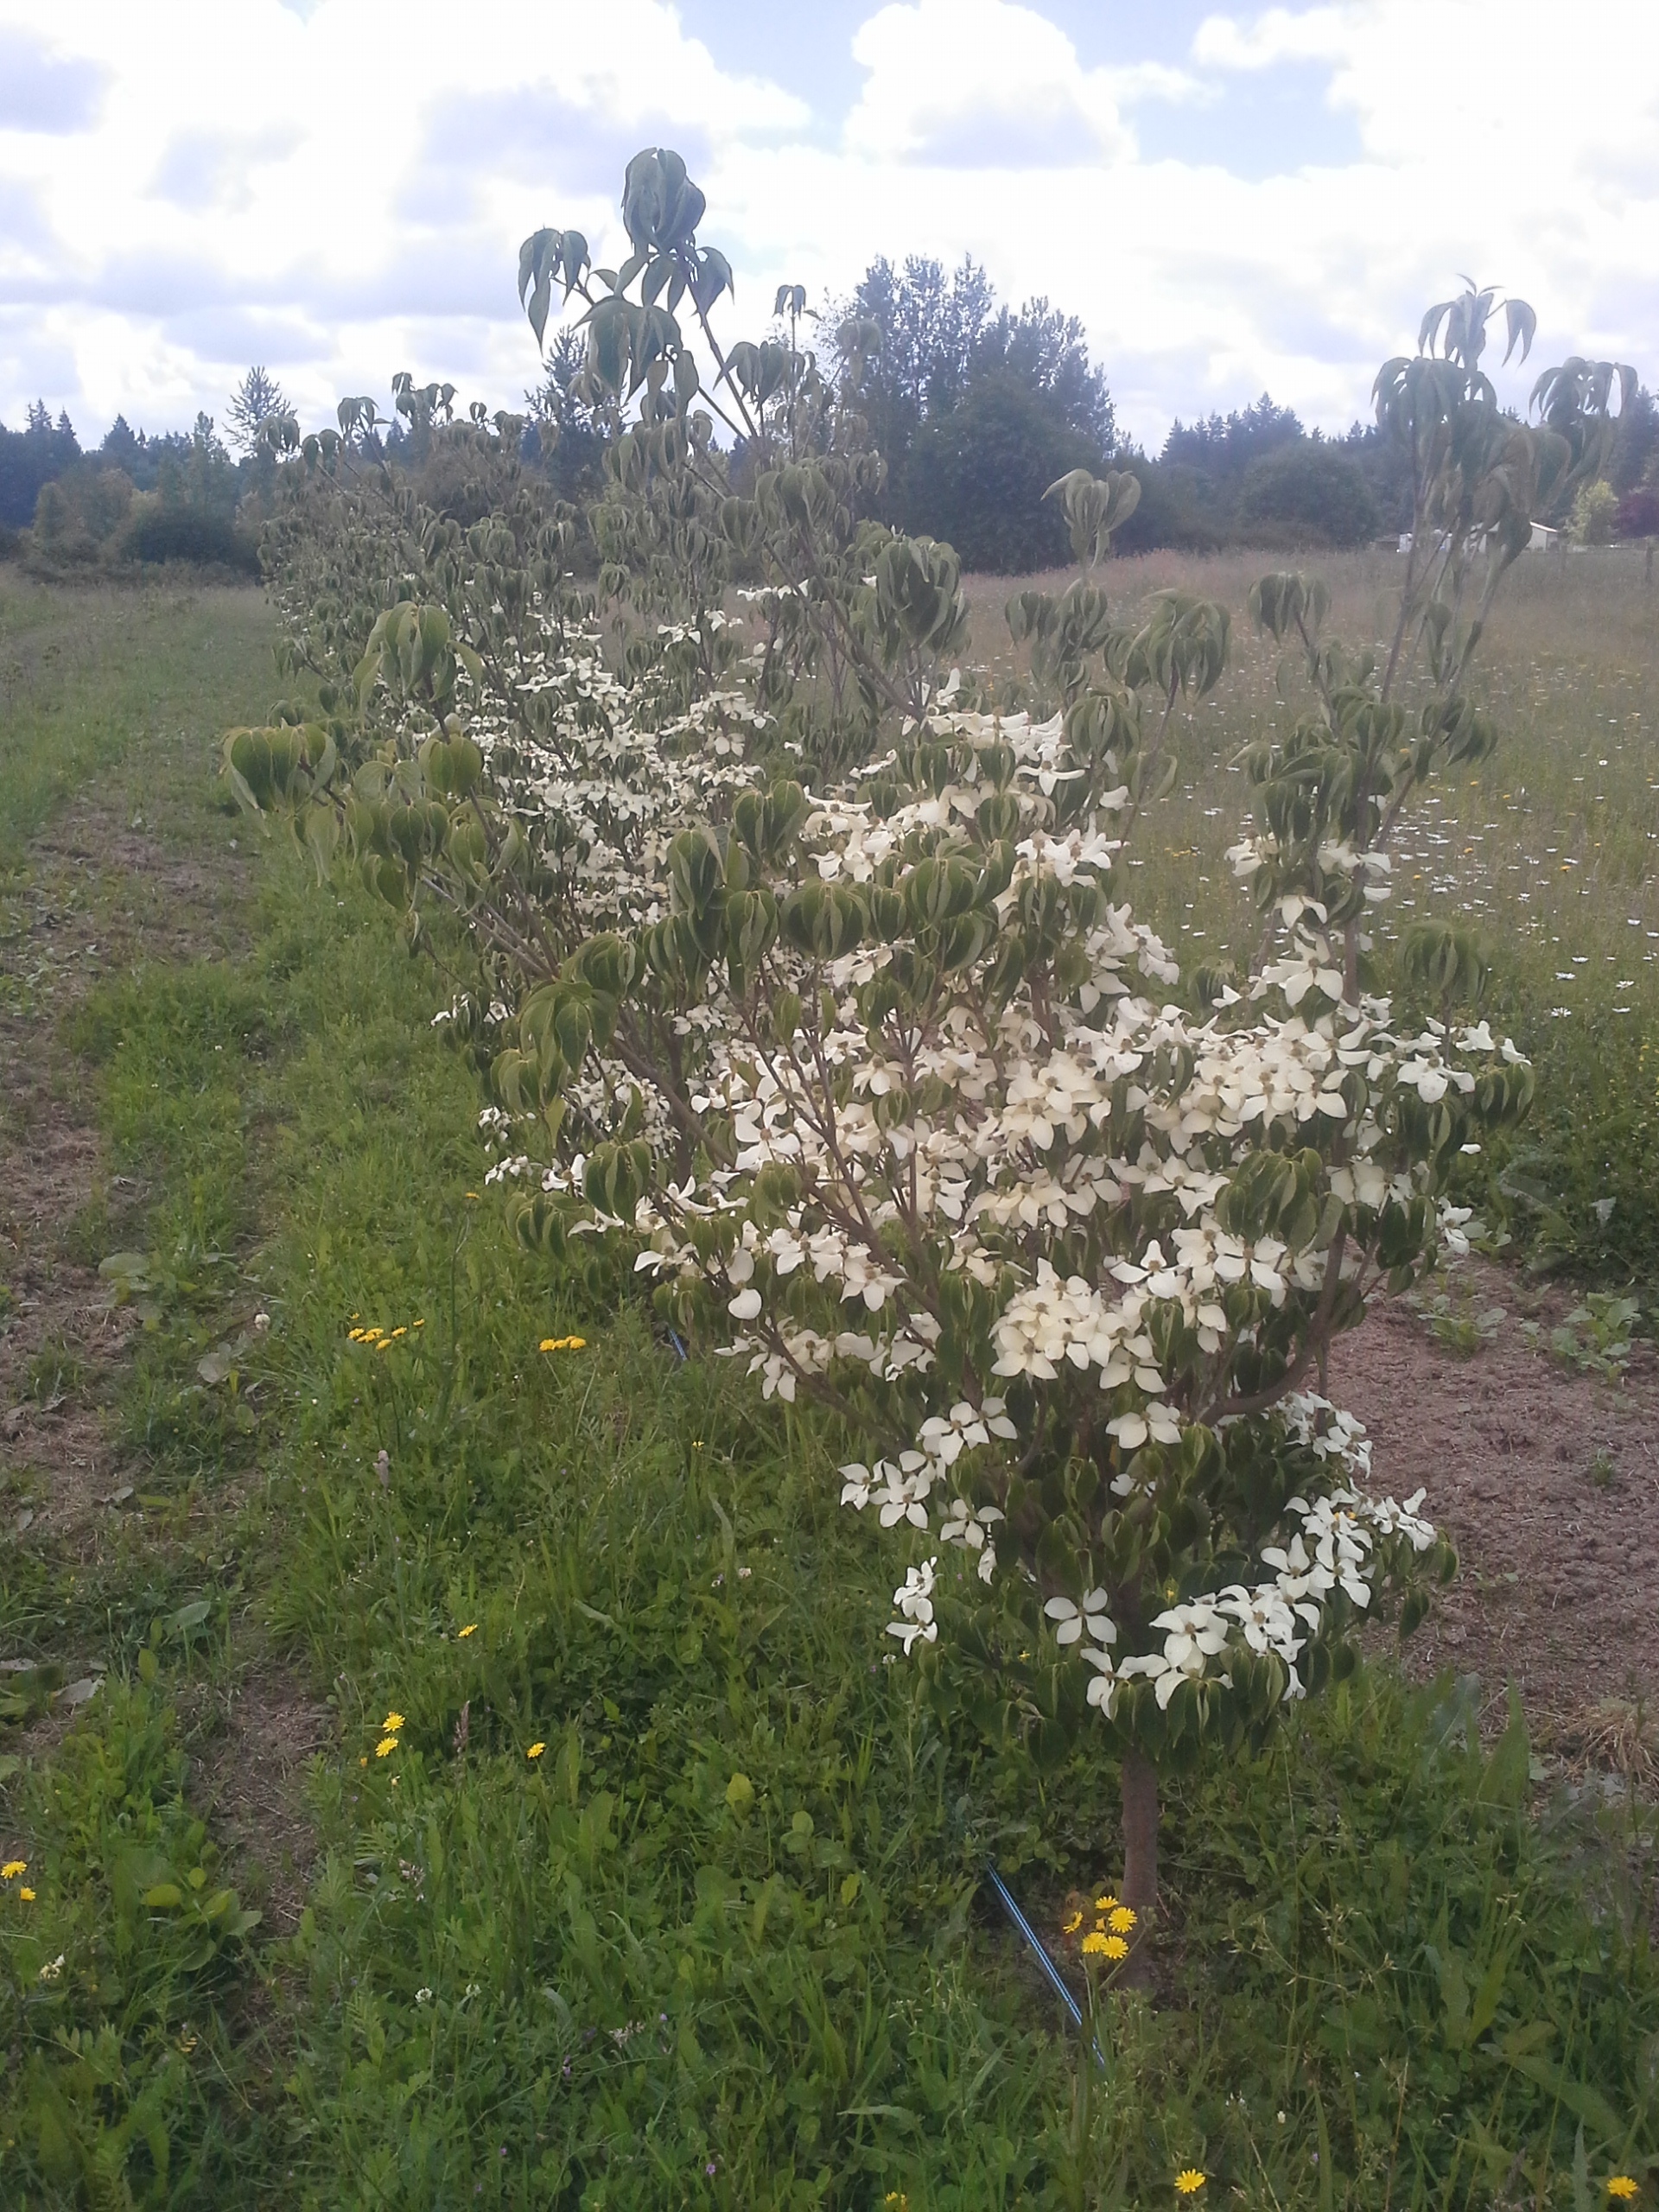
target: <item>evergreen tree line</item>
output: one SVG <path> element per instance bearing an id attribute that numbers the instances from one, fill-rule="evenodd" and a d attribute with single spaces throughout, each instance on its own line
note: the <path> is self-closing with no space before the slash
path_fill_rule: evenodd
<path id="1" fill-rule="evenodd" d="M 950 274 L 937 259 L 873 262 L 853 295 L 807 321 L 800 341 L 830 359 L 857 334 L 861 404 L 871 442 L 888 462 L 881 518 L 909 533 L 949 540 L 969 569 L 1022 574 L 1068 562 L 1065 521 L 1044 491 L 1073 468 L 1128 467 L 1142 483 L 1140 506 L 1115 539 L 1116 550 L 1211 550 L 1234 543 L 1287 550 L 1353 546 L 1403 529 L 1409 517 L 1405 460 L 1373 426 L 1357 423 L 1343 437 L 1313 432 L 1268 395 L 1228 415 L 1173 425 L 1155 456 L 1121 435 L 1104 369 L 1091 360 L 1081 321 L 1039 296 L 1012 310 L 970 257 Z M 180 558 L 256 573 L 257 534 L 276 463 L 258 429 L 288 404 L 276 380 L 257 365 L 229 397 L 224 437 L 204 412 L 191 432 L 148 436 L 118 416 L 97 448 L 83 452 L 68 417 L 36 401 L 20 431 L 0 427 L 0 554 L 17 550 L 16 532 L 28 525 L 30 560 L 49 570 Z M 542 384 L 529 393 L 524 452 L 559 495 L 580 505 L 597 491 L 613 424 L 583 396 L 583 334 L 569 326 L 554 338 Z M 1621 421 L 1594 535 L 1659 535 L 1659 406 L 1643 387 Z M 368 427 L 359 442 L 413 473 L 429 504 L 470 521 L 473 467 L 416 417 Z M 741 483 L 747 459 L 741 447 L 730 459 Z"/>
<path id="2" fill-rule="evenodd" d="M 1015 312 L 998 303 L 986 274 L 969 258 L 949 277 L 937 261 L 912 257 L 899 268 L 883 259 L 873 264 L 849 304 L 852 315 L 878 325 L 884 342 L 868 362 L 867 409 L 875 444 L 888 460 L 888 518 L 909 531 L 948 538 L 969 568 L 1017 573 L 1069 561 L 1063 521 L 1042 492 L 1072 467 L 1130 468 L 1141 482 L 1141 505 L 1113 543 L 1123 553 L 1171 547 L 1205 550 L 1231 543 L 1283 549 L 1351 546 L 1402 530 L 1410 520 L 1407 460 L 1373 424 L 1357 423 L 1342 437 L 1312 432 L 1267 394 L 1246 408 L 1190 423 L 1176 421 L 1155 457 L 1118 434 L 1104 370 L 1090 362 L 1081 323 L 1039 297 Z M 1643 537 L 1659 530 L 1659 406 L 1643 388 L 1622 422 L 1607 480 L 1618 503 L 1606 533 Z"/>
<path id="3" fill-rule="evenodd" d="M 1143 486 L 1139 508 L 1114 538 L 1115 550 L 1212 550 L 1235 543 L 1287 550 L 1351 547 L 1398 532 L 1409 523 L 1408 463 L 1373 424 L 1357 423 L 1343 436 L 1313 431 L 1268 395 L 1227 415 L 1173 425 L 1155 456 L 1119 433 L 1105 371 L 1090 359 L 1082 323 L 1040 296 L 1011 310 L 970 257 L 949 275 L 937 259 L 873 262 L 850 299 L 830 303 L 803 340 L 833 359 L 846 331 L 860 332 L 862 405 L 872 443 L 889 464 L 881 518 L 907 532 L 949 540 L 969 569 L 1021 574 L 1070 562 L 1066 526 L 1044 491 L 1073 467 L 1131 469 Z M 555 340 L 543 385 L 531 393 L 531 443 L 562 495 L 579 501 L 598 485 L 607 429 L 582 398 L 582 340 L 569 327 Z M 1659 406 L 1644 387 L 1622 421 L 1608 478 L 1613 496 L 1604 535 L 1659 534 Z"/>
<path id="4" fill-rule="evenodd" d="M 191 433 L 137 433 L 120 414 L 97 448 L 84 451 L 66 411 L 54 423 L 43 402 L 35 402 L 19 432 L 0 425 L 0 551 L 19 550 L 18 533 L 26 527 L 31 565 L 49 573 L 175 560 L 257 573 L 257 523 L 246 503 L 270 467 L 248 454 L 234 461 L 211 416 L 200 412 Z"/>

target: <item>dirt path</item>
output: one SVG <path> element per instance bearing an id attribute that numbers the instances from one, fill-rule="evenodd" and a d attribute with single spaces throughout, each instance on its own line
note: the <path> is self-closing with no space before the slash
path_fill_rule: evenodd
<path id="1" fill-rule="evenodd" d="M 104 1412 L 135 1325 L 130 1309 L 117 1309 L 97 1267 L 125 1224 L 141 1217 L 145 1193 L 138 1182 L 108 1172 L 86 1077 L 65 1040 L 65 1029 L 95 982 L 147 961 L 175 962 L 224 952 L 248 893 L 246 855 L 220 839 L 188 853 L 100 798 L 80 798 L 30 846 L 28 864 L 4 897 L 0 938 L 0 1269 L 10 1292 L 9 1325 L 0 1338 L 0 1433 L 14 1486 L 26 1471 L 33 1489 L 27 1512 L 41 1531 L 69 1541 L 86 1535 L 125 1476 L 107 1440 Z"/>
<path id="2" fill-rule="evenodd" d="M 151 1193 L 139 1174 L 116 1173 L 101 1138 L 94 1077 L 74 1050 L 74 1019 L 99 984 L 147 968 L 237 957 L 246 950 L 260 862 L 240 823 L 223 810 L 213 778 L 217 722 L 181 695 L 175 712 L 130 728 L 124 750 L 53 815 L 0 878 L 0 1578 L 9 1587 L 0 1636 L 0 1713 L 15 1698 L 1 1751 L 29 1759 L 41 1755 L 71 1723 L 108 1659 L 70 1589 L 139 1584 L 184 1549 L 204 1558 L 234 1540 L 246 1485 L 208 1486 L 183 1510 L 147 1513 L 143 1498 L 156 1479 L 118 1417 L 139 1327 L 131 1306 L 117 1306 L 99 1262 L 111 1251 L 143 1246 Z M 287 1670 L 272 1663 L 256 1614 L 238 1622 L 231 1667 L 213 1681 L 180 1683 L 176 1700 L 193 1763 L 192 1794 L 213 1821 L 244 1885 L 278 1928 L 296 1917 L 312 1848 L 302 1789 L 304 1764 L 330 1735 L 330 1715 Z M 243 631 L 260 626 L 241 594 L 228 613 Z M 245 642 L 226 677 L 246 677 Z"/>

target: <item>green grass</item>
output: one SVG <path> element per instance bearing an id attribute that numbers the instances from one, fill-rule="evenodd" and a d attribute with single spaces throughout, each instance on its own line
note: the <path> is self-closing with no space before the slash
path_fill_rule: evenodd
<path id="1" fill-rule="evenodd" d="M 119 1407 L 149 1504 L 96 1554 L 0 1553 L 6 1654 L 109 1669 L 79 1725 L 51 1758 L 0 1772 L 4 1831 L 26 1839 L 34 1904 L 0 1898 L 0 2202 L 359 2208 L 454 2206 L 978 2208 L 1170 2204 L 1178 2168 L 1203 2167 L 1210 2201 L 1278 2208 L 1573 2204 L 1576 2146 L 1595 2203 L 1605 2174 L 1659 2168 L 1659 1984 L 1649 1951 L 1650 1814 L 1597 1790 L 1544 1803 L 1521 1726 L 1483 1746 L 1470 1685 L 1409 1692 L 1380 1667 L 1296 1717 L 1268 1757 L 1198 1769 L 1169 1793 L 1163 1994 L 1103 2010 L 1096 2069 L 1023 1959 L 980 1880 L 992 1854 L 1055 1942 L 1068 1893 L 1108 1880 L 1117 1860 L 1113 1773 L 1086 1749 L 1053 1772 L 941 1721 L 881 1632 L 905 1552 L 842 1510 L 823 1440 L 715 1362 L 680 1362 L 605 1268 L 561 1274 L 509 1239 L 474 1135 L 477 1076 L 429 1021 L 447 988 L 351 888 L 321 895 L 275 848 L 243 951 L 111 981 L 75 1017 L 112 1159 L 149 1192 L 131 1229 L 150 1307 Z M 238 1693 L 280 1658 L 326 1700 L 333 1736 L 307 1787 L 321 1859 L 296 1930 L 245 1921 L 264 1894 L 257 1863 L 225 1863 L 196 1777 L 227 1743 Z M 362 1325 L 407 1331 L 382 1352 L 350 1340 Z"/>
<path id="2" fill-rule="evenodd" d="M 226 726 L 261 715 L 269 697 L 270 616 L 260 593 L 220 587 L 98 586 L 66 589 L 33 584 L 14 568 L 0 566 L 0 875 L 21 861 L 29 841 L 70 796 L 142 741 L 153 771 L 181 741 L 190 742 L 203 724 Z"/>

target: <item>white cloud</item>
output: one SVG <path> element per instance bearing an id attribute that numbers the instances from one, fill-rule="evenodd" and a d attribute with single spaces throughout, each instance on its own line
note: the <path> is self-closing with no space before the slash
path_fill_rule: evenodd
<path id="1" fill-rule="evenodd" d="M 1192 48 L 1193 60 L 1199 65 L 1233 70 L 1262 70 L 1287 61 L 1334 60 L 1343 54 L 1345 31 L 1344 11 L 1329 6 L 1299 11 L 1276 6 L 1247 22 L 1221 14 L 1206 18 L 1195 35 Z"/>
<path id="2" fill-rule="evenodd" d="M 863 161 L 917 160 L 958 168 L 1050 168 L 1113 161 L 1132 149 L 1107 73 L 1083 70 L 1071 40 L 1040 13 L 1007 0 L 910 0 L 882 7 L 856 33 L 852 53 L 868 74 L 861 99 L 848 118 L 844 143 L 849 155 Z"/>
<path id="3" fill-rule="evenodd" d="M 1125 51 L 1090 68 L 1035 0 L 911 0 L 872 10 L 855 37 L 864 84 L 835 145 L 811 142 L 805 104 L 777 85 L 722 68 L 663 0 L 474 0 L 462 22 L 436 0 L 406 0 L 393 16 L 368 0 L 320 0 L 310 13 L 264 0 L 0 0 L 0 73 L 42 90 L 20 128 L 17 98 L 0 98 L 0 418 L 16 422 L 35 391 L 100 429 L 118 410 L 157 428 L 215 408 L 251 358 L 264 358 L 315 417 L 343 390 L 385 391 L 392 370 L 448 375 L 493 404 L 512 402 L 536 375 L 535 351 L 512 289 L 518 239 L 538 222 L 575 223 L 613 254 L 621 164 L 639 143 L 680 146 L 710 200 L 705 235 L 731 253 L 741 284 L 731 326 L 749 327 L 783 279 L 844 291 L 874 252 L 975 253 L 1006 297 L 1044 292 L 1084 319 L 1128 426 L 1155 442 L 1170 416 L 1239 404 L 1264 389 L 1328 425 L 1363 412 L 1376 362 L 1414 339 L 1421 308 L 1467 271 L 1528 295 L 1540 310 L 1541 351 L 1619 353 L 1653 380 L 1659 348 L 1659 52 L 1646 0 L 1604 0 L 1582 39 L 1566 38 L 1543 0 L 1376 0 L 1213 16 L 1180 69 Z M 1292 123 L 1277 175 L 1243 178 L 1210 155 L 1210 117 L 1271 92 L 1349 116 L 1358 157 L 1301 168 Z M 1147 99 L 1185 102 L 1181 158 L 1147 159 L 1133 118 Z"/>
<path id="4" fill-rule="evenodd" d="M 472 0 L 463 30 L 437 0 L 410 0 L 392 20 L 370 0 L 323 0 L 304 18 L 274 0 L 175 0 L 142 10 L 112 0 L 0 0 L 0 55 L 21 51 L 40 77 L 79 97 L 78 129 L 0 132 L 0 195 L 33 217 L 0 237 L 0 416 L 12 418 L 69 349 L 77 389 L 59 393 L 91 418 L 188 419 L 196 403 L 213 407 L 247 361 L 207 343 L 212 312 L 235 303 L 270 321 L 272 367 L 314 412 L 341 389 L 385 388 L 397 366 L 441 374 L 456 359 L 510 400 L 535 376 L 535 352 L 512 292 L 518 241 L 528 228 L 556 216 L 614 237 L 616 187 L 626 153 L 671 130 L 712 149 L 726 140 L 778 137 L 806 122 L 804 104 L 772 84 L 722 73 L 661 0 L 608 0 L 604 9 L 524 0 Z M 549 189 L 572 142 L 589 158 L 569 164 L 553 206 Z M 111 304 L 118 302 L 123 342 L 109 344 Z M 86 72 L 97 69 L 103 91 L 89 102 Z M 180 339 L 190 323 L 203 325 L 203 344 Z"/>

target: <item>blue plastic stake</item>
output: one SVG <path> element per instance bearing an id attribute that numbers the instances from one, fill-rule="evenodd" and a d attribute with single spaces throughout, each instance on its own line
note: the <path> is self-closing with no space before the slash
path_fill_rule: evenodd
<path id="1" fill-rule="evenodd" d="M 998 1872 L 993 1861 L 987 1860 L 985 1872 L 1015 1929 L 1033 1953 L 1045 1975 L 1079 2031 L 1084 2027 L 1084 2017 L 1078 2004 L 1056 1964 Z M 1103 2066 L 1105 2062 L 1097 2041 L 1093 2045 L 1096 2061 Z"/>

